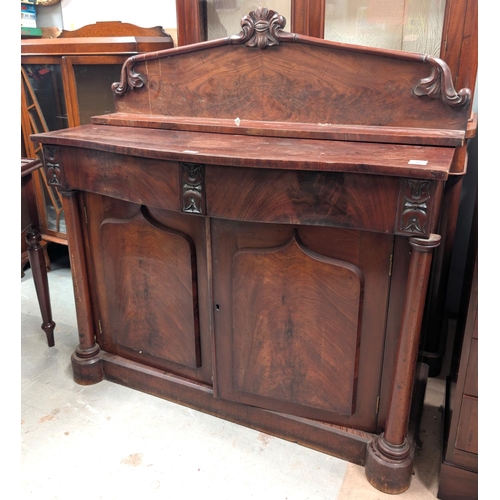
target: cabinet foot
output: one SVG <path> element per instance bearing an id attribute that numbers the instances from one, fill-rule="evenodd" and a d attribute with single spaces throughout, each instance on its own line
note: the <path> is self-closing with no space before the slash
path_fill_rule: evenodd
<path id="1" fill-rule="evenodd" d="M 385 440 L 383 433 L 368 444 L 365 466 L 365 473 L 368 480 L 373 487 L 387 494 L 399 494 L 407 490 L 411 483 L 413 469 L 414 453 L 414 447 L 409 444 L 406 439 L 402 445 L 393 445 Z"/>
<path id="2" fill-rule="evenodd" d="M 78 346 L 71 357 L 74 381 L 80 385 L 93 385 L 103 380 L 104 376 L 102 363 L 99 346 L 96 345 L 89 349 L 82 349 Z"/>

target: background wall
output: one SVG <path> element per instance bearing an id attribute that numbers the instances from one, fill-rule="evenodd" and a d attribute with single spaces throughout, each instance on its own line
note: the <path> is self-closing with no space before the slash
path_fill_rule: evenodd
<path id="1" fill-rule="evenodd" d="M 62 0 L 57 5 L 37 8 L 37 17 L 38 27 L 58 27 L 59 29 L 74 30 L 89 24 L 93 24 L 98 21 L 120 21 L 126 23 L 131 23 L 143 27 L 161 26 L 165 28 L 176 28 L 176 9 L 175 0 L 133 0 L 126 2 L 99 0 Z"/>

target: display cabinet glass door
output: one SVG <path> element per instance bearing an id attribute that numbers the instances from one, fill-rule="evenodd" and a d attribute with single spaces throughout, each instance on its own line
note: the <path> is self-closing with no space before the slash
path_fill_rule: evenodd
<path id="1" fill-rule="evenodd" d="M 324 37 L 329 40 L 352 44 L 381 48 L 423 53 L 439 57 L 440 53 L 446 4 L 446 0 L 326 0 L 325 13 Z"/>
<path id="2" fill-rule="evenodd" d="M 35 63 L 22 65 L 22 77 L 23 103 L 26 107 L 26 113 L 30 124 L 26 124 L 31 133 L 63 129 L 69 127 L 69 120 L 64 91 L 63 74 L 60 64 Z M 43 233 L 48 233 L 56 237 L 66 233 L 66 228 L 60 195 L 55 188 L 47 183 L 43 169 L 39 169 L 34 176 L 39 196 L 41 196 L 44 209 L 42 212 L 43 216 L 40 222 Z M 42 159 L 40 148 L 31 144 L 24 147 L 30 156 L 37 156 Z"/>
<path id="3" fill-rule="evenodd" d="M 77 126 L 90 123 L 92 116 L 115 112 L 114 96 L 111 90 L 111 84 L 120 80 L 120 73 L 124 58 L 119 56 L 100 56 L 100 58 L 84 56 L 59 57 L 57 64 L 22 64 L 23 97 L 26 113 L 29 118 L 29 134 Z M 66 228 L 61 196 L 55 188 L 49 185 L 41 168 L 36 178 L 38 203 L 44 208 L 40 210 L 41 217 L 40 224 L 42 233 L 46 239 L 64 243 L 66 238 Z M 30 145 L 33 154 L 42 159 L 41 149 Z"/>
<path id="4" fill-rule="evenodd" d="M 106 114 L 115 112 L 114 95 L 111 90 L 111 85 L 120 80 L 120 74 L 122 63 L 118 64 L 108 64 L 104 65 L 88 64 L 72 64 L 75 81 L 77 102 L 78 118 L 78 124 L 84 125 L 91 123 L 91 117 L 102 114 Z"/>
<path id="5" fill-rule="evenodd" d="M 205 11 L 205 19 L 206 39 L 211 40 L 234 35 L 241 31 L 241 19 L 250 12 L 256 10 L 261 4 L 255 2 L 251 0 L 205 0 L 203 8 Z M 278 13 L 284 16 L 289 27 L 291 18 L 291 0 L 270 0 L 266 2 L 265 7 Z"/>

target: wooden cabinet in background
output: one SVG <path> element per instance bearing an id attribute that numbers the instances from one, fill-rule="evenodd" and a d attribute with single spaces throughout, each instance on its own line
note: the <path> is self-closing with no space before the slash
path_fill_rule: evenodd
<path id="1" fill-rule="evenodd" d="M 33 158 L 42 158 L 40 148 L 29 140 L 30 134 L 67 128 L 89 123 L 92 116 L 114 111 L 114 102 L 110 85 L 120 79 L 121 66 L 127 58 L 135 54 L 174 47 L 172 38 L 159 27 L 143 28 L 127 23 L 113 22 L 99 22 L 74 31 L 63 31 L 58 38 L 26 39 L 21 41 L 21 122 L 23 142 L 22 155 Z M 41 232 L 44 240 L 67 244 L 65 216 L 60 196 L 43 174 L 35 171 L 34 177 Z"/>
<path id="2" fill-rule="evenodd" d="M 444 424 L 444 452 L 441 466 L 438 498 L 442 500 L 474 500 L 478 498 L 478 334 L 478 267 L 477 244 L 477 208 L 476 208 L 469 252 L 468 267 L 465 281 L 461 313 L 457 324 L 452 364 L 447 382 L 446 400 Z"/>

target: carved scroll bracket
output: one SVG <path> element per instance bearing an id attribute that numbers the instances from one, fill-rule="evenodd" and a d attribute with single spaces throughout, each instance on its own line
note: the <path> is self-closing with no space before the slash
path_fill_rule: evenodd
<path id="1" fill-rule="evenodd" d="M 133 56 L 127 60 L 122 67 L 121 73 L 121 77 L 120 82 L 113 83 L 111 87 L 113 92 L 118 96 L 123 96 L 126 92 L 129 85 L 132 88 L 139 88 L 143 86 L 146 82 L 145 77 L 139 73 L 135 72 L 133 68 L 136 62 L 137 56 Z"/>
<path id="2" fill-rule="evenodd" d="M 426 56 L 425 61 L 432 66 L 431 76 L 423 79 L 414 87 L 413 92 L 417 97 L 427 96 L 431 98 L 441 98 L 447 104 L 453 107 L 462 107 L 470 103 L 471 99 L 471 91 L 467 88 L 462 89 L 457 92 L 454 87 L 452 79 L 451 71 L 447 64 L 441 59 L 429 56 Z"/>

